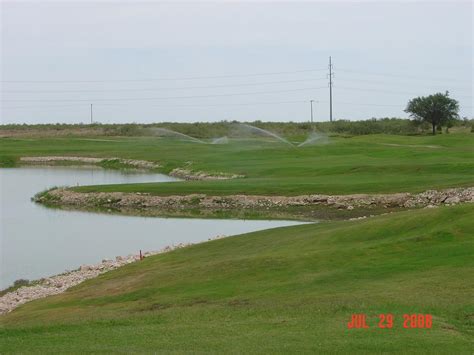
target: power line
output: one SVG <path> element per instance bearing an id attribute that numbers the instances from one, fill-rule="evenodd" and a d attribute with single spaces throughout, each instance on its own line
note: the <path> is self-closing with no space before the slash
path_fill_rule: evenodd
<path id="1" fill-rule="evenodd" d="M 149 91 L 172 90 L 203 89 L 214 88 L 239 87 L 265 85 L 289 83 L 306 82 L 321 80 L 327 79 L 328 76 L 322 77 L 308 79 L 288 80 L 283 80 L 263 82 L 236 84 L 214 85 L 185 86 L 177 87 L 144 88 L 116 89 L 98 89 L 62 90 L 13 90 L 0 88 L 0 92 L 11 93 L 65 93 L 72 92 L 70 93 L 91 92 L 134 92 Z M 358 82 L 370 83 L 387 87 L 387 80 L 383 79 L 379 80 L 354 78 L 346 77 L 342 77 L 338 80 L 360 83 Z M 449 85 L 449 89 L 472 91 L 472 87 L 468 86 L 464 87 Z M 390 82 L 390 85 L 401 85 L 406 86 L 406 84 Z"/>
<path id="2" fill-rule="evenodd" d="M 291 101 L 274 101 L 258 102 L 236 103 L 212 104 L 172 104 L 148 105 L 148 107 L 157 107 L 155 106 L 164 107 L 198 107 L 235 106 L 245 106 L 260 105 L 283 104 L 306 103 L 308 100 L 295 100 Z M 2 109 L 21 109 L 52 108 L 75 107 L 89 107 L 81 104 L 73 104 L 71 105 L 57 105 L 25 106 L 18 106 L 2 107 Z M 122 103 L 105 103 L 95 104 L 96 106 L 103 107 L 115 106 L 120 105 L 130 105 L 130 103 Z"/>
<path id="3" fill-rule="evenodd" d="M 288 83 L 307 82 L 326 79 L 326 76 L 321 78 L 309 79 L 294 80 L 272 81 L 268 82 L 246 83 L 242 84 L 220 85 L 195 86 L 181 87 L 168 87 L 156 88 L 134 89 L 116 89 L 94 90 L 28 90 L 0 90 L 0 91 L 4 92 L 13 93 L 75 93 L 102 92 L 134 92 L 149 91 L 172 90 L 204 89 L 215 88 L 236 87 L 255 86 L 262 85 L 275 84 Z"/>
<path id="4" fill-rule="evenodd" d="M 398 78 L 405 78 L 417 80 L 440 81 L 454 81 L 461 82 L 462 80 L 450 78 L 444 78 L 436 77 L 438 78 L 430 77 L 425 77 L 408 75 L 392 74 L 376 72 L 372 72 L 360 71 L 344 69 L 337 68 L 337 70 L 343 72 L 354 73 L 362 75 L 366 75 L 383 76 Z"/>
<path id="5" fill-rule="evenodd" d="M 383 106 L 392 107 L 403 107 L 403 105 L 387 104 L 381 104 L 363 103 L 345 102 L 339 102 L 339 101 L 337 102 L 341 104 L 352 105 L 370 106 L 378 106 L 385 107 Z"/>
<path id="6" fill-rule="evenodd" d="M 306 70 L 289 71 L 275 72 L 270 72 L 247 74 L 222 75 L 208 76 L 185 77 L 167 78 L 159 78 L 137 79 L 126 79 L 92 80 L 1 80 L 0 82 L 7 83 L 93 83 L 116 82 L 139 82 L 162 81 L 187 80 L 215 79 L 222 78 L 252 77 L 256 76 L 277 75 L 287 74 L 304 73 L 321 71 L 325 71 L 327 69 L 308 69 Z"/>
<path id="7" fill-rule="evenodd" d="M 307 103 L 307 100 L 296 100 L 294 101 L 281 101 L 259 102 L 237 103 L 213 104 L 203 104 L 205 105 L 197 104 L 176 104 L 172 105 L 168 104 L 164 105 L 159 105 L 159 107 L 198 107 L 235 106 L 244 106 L 259 105 L 282 104 Z M 2 107 L 2 109 L 24 109 L 47 108 L 51 108 L 74 107 L 86 107 L 85 105 L 77 104 L 72 105 L 56 105 L 34 106 L 22 106 Z M 122 105 L 131 105 L 128 103 L 116 103 L 112 104 L 103 103 L 96 105 L 102 107 Z M 148 105 L 152 107 L 156 107 L 158 105 Z"/>
<path id="8" fill-rule="evenodd" d="M 342 81 L 356 82 L 371 83 L 371 84 L 387 86 L 387 79 L 373 80 L 375 79 L 363 79 L 346 77 L 342 77 L 338 79 Z M 471 91 L 472 89 L 470 85 L 464 86 L 466 87 L 456 86 L 452 86 L 450 83 L 449 86 L 451 89 L 466 90 Z M 390 85 L 394 85 L 405 86 L 407 85 L 407 83 L 398 83 L 390 82 Z M 446 85 L 444 84 L 431 84 L 431 83 L 428 85 Z M 425 85 L 427 84 L 416 83 L 415 85 Z M 414 85 L 413 83 L 408 84 L 410 85 Z"/>
<path id="9" fill-rule="evenodd" d="M 161 97 L 135 98 L 118 98 L 96 99 L 64 99 L 58 100 L 48 99 L 26 100 L 14 100 L 16 99 L 1 100 L 4 102 L 88 102 L 92 101 L 96 102 L 107 101 L 141 101 L 156 100 L 179 99 L 204 98 L 213 97 L 239 96 L 244 95 L 248 95 L 265 94 L 285 92 L 301 91 L 310 90 L 324 89 L 327 87 L 306 87 L 308 88 L 289 89 L 283 90 L 261 91 L 257 92 L 237 93 L 206 95 L 177 96 Z"/>
<path id="10" fill-rule="evenodd" d="M 90 114 L 92 123 L 92 113 L 93 103 L 100 102 L 99 106 L 131 105 L 125 101 L 147 101 L 181 99 L 192 99 L 252 95 L 278 93 L 325 89 L 327 87 L 307 87 L 305 88 L 288 89 L 235 93 L 179 96 L 119 98 L 91 99 L 22 99 L 13 99 L 1 100 L 5 102 L 78 102 L 78 104 L 66 104 L 34 106 L 22 106 L 2 107 L 2 109 L 45 108 L 79 107 L 81 102 L 88 102 L 90 106 Z M 191 86 L 181 87 L 130 89 L 92 90 L 4 90 L 2 92 L 21 93 L 61 93 L 120 92 L 172 90 L 202 89 L 253 86 L 313 81 L 325 79 L 323 78 L 315 78 L 311 79 L 285 80 L 251 83 Z M 289 72 L 260 73 L 241 75 L 225 75 L 213 76 L 149 79 L 100 80 L 66 81 L 0 81 L 4 83 L 93 83 L 138 82 L 168 80 L 187 80 L 221 78 L 248 77 L 266 75 L 274 75 L 294 73 L 305 73 L 324 70 L 326 69 L 311 69 Z M 281 101 L 223 104 L 171 104 L 159 105 L 159 107 L 209 107 L 232 106 L 249 106 L 254 105 L 307 103 L 307 99 L 299 101 Z M 343 90 L 364 91 L 394 94 L 419 95 L 419 92 L 392 91 L 383 89 L 335 86 Z M 329 101 L 330 121 L 333 121 L 333 102 L 332 91 L 334 84 L 333 80 L 334 76 L 332 58 L 329 56 Z M 338 102 L 338 104 L 364 106 L 394 107 L 403 108 L 403 105 L 353 102 Z M 433 78 L 425 78 L 409 76 L 400 76 L 395 74 L 365 73 L 366 74 L 390 77 L 399 79 L 437 80 Z M 347 81 L 380 83 L 386 86 L 387 80 L 357 79 L 342 78 Z M 343 72 L 356 73 L 364 73 L 351 70 L 337 69 Z M 463 97 L 472 97 L 472 95 L 455 95 Z M 458 80 L 445 78 L 440 80 Z M 472 106 L 461 106 L 466 109 Z M 310 100 L 312 105 L 315 100 Z M 106 103 L 112 101 L 115 103 Z M 311 114 L 313 113 L 311 106 Z"/>
<path id="11" fill-rule="evenodd" d="M 30 106 L 9 106 L 11 107 L 5 106 L 7 107 L 3 106 L 2 105 L 1 110 L 8 109 L 26 109 L 45 108 L 53 108 L 72 107 L 87 107 L 81 104 L 64 104 L 62 105 L 50 105 Z"/>
<path id="12" fill-rule="evenodd" d="M 154 107 L 214 107 L 239 106 L 266 105 L 281 104 L 297 104 L 307 103 L 309 100 L 294 100 L 292 101 L 273 101 L 257 102 L 235 103 L 207 104 L 180 104 L 148 105 Z M 22 106 L 4 107 L 1 109 L 23 109 L 46 108 L 78 107 L 82 107 L 86 108 L 91 106 L 87 106 L 79 104 L 73 105 L 56 105 L 34 106 Z M 348 102 L 338 102 L 339 103 L 346 105 L 380 106 L 397 107 L 403 107 L 403 105 L 393 104 L 376 104 L 370 103 Z M 96 106 L 103 107 L 114 107 L 118 105 L 130 105 L 130 103 L 103 103 L 99 104 L 93 104 Z M 320 101 L 310 100 L 311 101 L 321 103 L 329 103 L 329 101 Z M 465 107 L 471 107 L 469 106 L 462 106 Z"/>
<path id="13" fill-rule="evenodd" d="M 419 95 L 419 92 L 415 93 L 416 92 L 395 91 L 379 89 L 373 89 L 369 88 L 365 89 L 361 88 L 353 87 L 337 86 L 338 89 L 348 90 L 363 91 L 377 92 L 381 93 L 394 94 L 398 94 L 415 95 Z M 464 97 L 472 97 L 472 95 L 457 95 L 455 96 Z"/>

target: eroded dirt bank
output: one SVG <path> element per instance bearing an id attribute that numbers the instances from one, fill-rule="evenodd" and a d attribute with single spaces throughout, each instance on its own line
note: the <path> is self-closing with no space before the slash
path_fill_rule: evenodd
<path id="1" fill-rule="evenodd" d="M 431 207 L 469 202 L 474 202 L 474 187 L 467 188 L 456 188 L 441 190 L 430 190 L 416 194 L 406 193 L 384 194 L 323 195 L 279 196 L 234 195 L 224 196 L 212 196 L 201 194 L 194 194 L 182 196 L 157 196 L 144 193 L 123 193 L 119 192 L 105 193 L 81 193 L 65 188 L 54 189 L 36 197 L 36 202 L 57 206 L 70 207 L 82 209 L 87 208 L 101 208 L 119 210 L 152 211 L 162 212 L 173 211 L 213 211 L 218 213 L 237 211 L 263 211 L 270 217 L 273 211 L 278 214 L 279 212 L 286 211 L 285 218 L 293 213 L 301 217 L 302 210 L 310 217 L 311 211 L 328 210 L 350 217 L 370 214 L 370 211 L 390 211 L 409 208 Z"/>

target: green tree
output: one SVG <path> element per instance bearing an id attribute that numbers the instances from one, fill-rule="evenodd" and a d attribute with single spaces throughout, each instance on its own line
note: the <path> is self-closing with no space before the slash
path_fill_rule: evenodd
<path id="1" fill-rule="evenodd" d="M 449 97 L 449 93 L 447 90 L 445 94 L 438 93 L 424 97 L 418 97 L 409 101 L 405 110 L 412 117 L 416 120 L 422 122 L 429 122 L 432 126 L 432 132 L 434 136 L 436 133 L 436 127 L 444 125 L 458 117 L 459 105 L 458 101 Z"/>

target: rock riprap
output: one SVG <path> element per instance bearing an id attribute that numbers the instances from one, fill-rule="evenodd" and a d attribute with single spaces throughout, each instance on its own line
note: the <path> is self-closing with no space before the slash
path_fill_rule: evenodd
<path id="1" fill-rule="evenodd" d="M 459 203 L 474 202 L 474 187 L 456 188 L 441 190 L 430 190 L 416 194 L 406 193 L 384 194 L 321 195 L 277 196 L 238 195 L 216 196 L 201 194 L 162 196 L 152 195 L 147 193 L 95 192 L 82 193 L 66 188 L 56 188 L 36 197 L 36 201 L 61 206 L 90 207 L 100 207 L 120 209 L 185 209 L 190 207 L 204 209 L 250 209 L 259 208 L 268 209 L 292 206 L 312 206 L 321 205 L 339 209 L 347 209 L 379 207 L 386 208 L 408 208 L 458 204 Z"/>
<path id="2" fill-rule="evenodd" d="M 122 164 L 130 166 L 134 168 L 141 169 L 153 169 L 161 167 L 161 165 L 157 163 L 143 160 L 139 160 L 116 158 L 102 158 L 86 157 L 64 156 L 41 156 L 37 157 L 21 157 L 19 162 L 30 164 L 43 164 L 63 162 L 68 162 L 84 164 L 98 164 L 106 162 L 111 162 L 116 161 Z"/>
<path id="3" fill-rule="evenodd" d="M 78 156 L 39 156 L 35 157 L 21 157 L 20 162 L 24 164 L 42 164 L 40 165 L 51 164 L 72 163 L 97 165 L 109 162 L 116 162 L 137 169 L 156 169 L 161 167 L 161 165 L 155 162 L 140 160 L 116 158 L 76 157 Z M 168 174 L 171 176 L 186 180 L 222 180 L 229 179 L 244 178 L 244 175 L 224 173 L 220 172 L 212 173 L 201 171 L 194 171 L 184 168 L 175 168 Z"/>
<path id="4" fill-rule="evenodd" d="M 244 178 L 245 175 L 234 174 L 220 173 L 209 173 L 201 171 L 192 171 L 188 169 L 182 168 L 176 168 L 171 171 L 169 175 L 186 180 L 223 180 L 240 178 Z"/>

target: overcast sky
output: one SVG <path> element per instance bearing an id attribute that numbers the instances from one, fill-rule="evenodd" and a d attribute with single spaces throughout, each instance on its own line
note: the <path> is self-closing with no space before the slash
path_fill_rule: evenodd
<path id="1" fill-rule="evenodd" d="M 40 1 L 2 1 L 1 13 L 1 119 L 2 123 L 88 122 L 91 103 L 94 109 L 94 119 L 101 122 L 219 121 L 224 120 L 307 121 L 310 117 L 309 99 L 315 99 L 315 120 L 324 121 L 329 119 L 328 57 L 332 56 L 335 73 L 333 95 L 334 118 L 355 120 L 376 117 L 408 117 L 403 111 L 409 98 L 447 90 L 461 103 L 461 116 L 473 117 L 473 37 L 473 10 L 471 1 L 419 2 L 353 2 L 267 2 L 185 2 Z"/>

